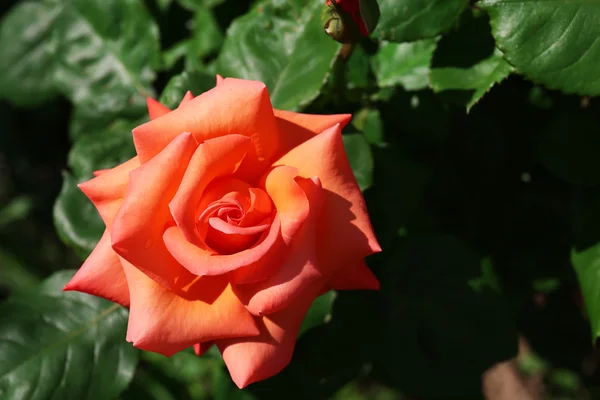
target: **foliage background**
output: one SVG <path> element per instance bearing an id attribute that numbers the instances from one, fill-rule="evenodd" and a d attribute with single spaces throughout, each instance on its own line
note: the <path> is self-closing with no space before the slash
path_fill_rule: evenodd
<path id="1" fill-rule="evenodd" d="M 0 297 L 0 399 L 291 399 L 480 399 L 483 372 L 495 364 L 517 356 L 519 336 L 531 350 L 518 360 L 521 375 L 543 377 L 546 398 L 577 399 L 600 397 L 600 374 L 593 340 L 599 334 L 600 164 L 600 103 L 592 96 L 600 94 L 599 6 L 596 2 L 542 1 L 380 0 L 382 18 L 374 34 L 349 51 L 323 34 L 318 17 L 322 4 L 315 0 L 45 0 L 0 2 Z M 319 298 L 308 315 L 291 365 L 278 376 L 240 391 L 232 385 L 217 351 L 198 359 L 190 350 L 169 358 L 132 349 L 124 340 L 126 311 L 89 296 L 58 290 L 89 253 L 103 230 L 94 208 L 75 187 L 97 169 L 109 167 L 132 156 L 131 128 L 146 120 L 145 96 L 157 97 L 173 107 L 188 89 L 197 95 L 213 86 L 215 74 L 265 81 L 276 107 L 314 113 L 354 113 L 353 125 L 345 130 L 344 142 L 355 174 L 364 192 L 383 251 L 367 260 L 383 284 L 380 293 L 342 292 Z"/>

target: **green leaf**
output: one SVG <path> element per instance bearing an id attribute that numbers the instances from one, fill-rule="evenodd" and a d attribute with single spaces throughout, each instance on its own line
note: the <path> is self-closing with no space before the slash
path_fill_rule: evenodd
<path id="1" fill-rule="evenodd" d="M 204 8 L 200 8 L 195 13 L 193 21 L 193 28 L 192 37 L 189 46 L 189 50 L 188 57 L 193 60 L 198 59 L 217 52 L 223 43 L 223 34 L 214 16 L 213 12 Z"/>
<path id="2" fill-rule="evenodd" d="M 383 41 L 378 51 L 372 60 L 373 68 L 379 86 L 383 87 L 399 85 L 408 91 L 414 91 L 423 89 L 428 87 L 428 81 L 429 69 L 433 54 L 436 48 L 436 39 L 426 39 L 413 42 L 405 43 L 395 43 Z"/>
<path id="3" fill-rule="evenodd" d="M 317 297 L 307 312 L 300 329 L 298 335 L 299 338 L 303 333 L 312 328 L 323 324 L 327 322 L 331 319 L 331 314 L 333 303 L 335 300 L 337 293 L 334 291 L 330 291 L 318 297 Z"/>
<path id="4" fill-rule="evenodd" d="M 194 11 L 198 9 L 208 8 L 212 8 L 223 3 L 226 0 L 178 0 L 178 3 L 183 7 L 189 10 Z"/>
<path id="5" fill-rule="evenodd" d="M 432 89 L 437 93 L 448 90 L 473 90 L 466 105 L 467 112 L 496 84 L 500 82 L 509 76 L 513 68 L 504 58 L 502 52 L 496 48 L 493 54 L 489 57 L 469 68 L 456 68 L 452 67 L 436 68 L 432 69 L 430 75 L 430 81 Z"/>
<path id="6" fill-rule="evenodd" d="M 59 8 L 60 12 L 55 24 L 54 37 L 57 43 L 56 56 L 57 67 L 54 76 L 57 86 L 76 104 L 84 101 L 91 102 L 99 106 L 106 102 L 116 103 L 115 108 L 126 109 L 133 103 L 140 102 L 143 98 L 152 94 L 152 85 L 155 75 L 154 69 L 160 64 L 158 29 L 141 0 L 104 1 L 100 0 L 69 0 L 65 1 L 49 0 Z"/>
<path id="7" fill-rule="evenodd" d="M 382 39 L 400 42 L 413 41 L 425 38 L 432 38 L 449 29 L 453 25 L 468 2 L 464 0 L 378 0 L 379 4 L 381 17 L 373 35 Z"/>
<path id="8" fill-rule="evenodd" d="M 346 134 L 342 136 L 345 150 L 352 169 L 361 191 L 364 191 L 372 185 L 373 175 L 373 158 L 370 146 L 362 134 L 359 133 L 355 134 Z"/>
<path id="9" fill-rule="evenodd" d="M 0 23 L 0 97 L 20 106 L 33 106 L 41 104 L 55 96 L 57 92 L 52 80 L 53 70 L 51 32 L 58 13 L 56 9 L 42 2 L 20 2 L 6 14 Z"/>
<path id="10" fill-rule="evenodd" d="M 568 93 L 600 95 L 600 42 L 598 38 L 600 34 L 600 3 L 595 1 L 575 0 L 554 0 L 550 1 L 538 0 L 481 0 L 477 5 L 488 12 L 491 18 L 492 28 L 498 47 L 504 52 L 506 59 L 528 78 L 553 89 L 558 89 Z"/>
<path id="11" fill-rule="evenodd" d="M 356 113 L 352 121 L 352 125 L 357 129 L 362 132 L 366 141 L 373 145 L 380 147 L 385 147 L 386 145 L 384 135 L 384 131 L 380 113 L 378 109 L 373 109 L 365 108 Z"/>
<path id="12" fill-rule="evenodd" d="M 172 109 L 176 108 L 179 104 L 188 90 L 191 91 L 194 96 L 197 96 L 213 88 L 216 83 L 216 76 L 210 75 L 206 73 L 197 71 L 187 71 L 189 72 L 184 72 L 171 78 L 160 96 L 160 102 L 166 106 Z"/>
<path id="13" fill-rule="evenodd" d="M 105 225 L 93 204 L 81 191 L 77 186 L 78 181 L 70 174 L 64 172 L 62 189 L 55 203 L 53 212 L 54 222 L 59 236 L 63 242 L 76 251 L 80 258 L 84 259 L 89 255 L 96 245 L 105 229 Z"/>
<path id="14" fill-rule="evenodd" d="M 142 124 L 146 119 L 140 120 L 116 120 L 107 128 L 89 134 L 76 141 L 69 154 L 68 161 L 74 175 L 79 178 L 91 178 L 94 171 L 101 169 L 105 169 L 112 168 L 122 163 L 136 155 L 131 132 L 133 128 Z"/>
<path id="15" fill-rule="evenodd" d="M 274 106 L 282 109 L 297 110 L 305 106 L 317 97 L 321 88 L 326 80 L 341 46 L 323 33 L 320 21 L 321 2 L 306 0 L 297 0 L 286 2 L 267 0 L 258 3 L 252 11 L 234 21 L 227 32 L 225 41 L 217 62 L 217 72 L 226 77 L 234 77 L 263 81 L 267 86 Z"/>
<path id="16" fill-rule="evenodd" d="M 600 279 L 597 278 L 600 276 L 600 243 L 596 243 L 595 245 L 580 251 L 573 249 L 571 253 L 571 261 L 576 272 L 586 310 L 590 323 L 591 333 L 594 340 L 600 336 Z"/>
<path id="17" fill-rule="evenodd" d="M 118 305 L 90 295 L 74 292 L 61 292 L 62 287 L 73 275 L 73 271 L 62 271 L 53 275 L 33 290 L 13 296 L 0 305 L 0 397 L 6 399 L 25 399 L 30 400 L 65 399 L 112 400 L 127 386 L 132 377 L 138 361 L 138 353 L 125 339 L 127 320 L 127 310 Z"/>
<path id="18" fill-rule="evenodd" d="M 346 86 L 350 89 L 366 89 L 369 85 L 371 68 L 370 67 L 370 58 L 365 51 L 363 47 L 358 45 L 352 53 L 346 64 Z"/>

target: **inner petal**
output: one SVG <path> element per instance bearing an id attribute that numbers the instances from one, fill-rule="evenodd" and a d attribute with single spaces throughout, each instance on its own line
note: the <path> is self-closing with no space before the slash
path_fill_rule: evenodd
<path id="1" fill-rule="evenodd" d="M 252 247 L 261 237 L 263 233 L 270 227 L 271 220 L 265 220 L 262 224 L 250 227 L 242 227 L 231 224 L 217 217 L 211 217 L 209 220 L 209 226 L 205 240 L 207 245 L 222 255 L 233 254 Z"/>

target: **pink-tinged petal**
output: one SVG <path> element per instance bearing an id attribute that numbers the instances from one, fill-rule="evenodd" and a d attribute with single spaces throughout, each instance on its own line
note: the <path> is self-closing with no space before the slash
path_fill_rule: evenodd
<path id="1" fill-rule="evenodd" d="M 226 365 L 234 382 L 239 388 L 243 388 L 250 384 L 270 377 L 278 373 L 289 364 L 292 357 L 297 335 L 305 315 L 320 289 L 318 286 L 309 287 L 288 307 L 280 312 L 256 319 L 261 335 L 250 338 L 238 338 L 219 340 L 216 343 L 223 356 Z"/>
<path id="2" fill-rule="evenodd" d="M 305 193 L 310 205 L 310 209 L 308 217 L 291 241 L 289 248 L 286 253 L 287 258 L 283 259 L 279 268 L 271 277 L 253 284 L 237 285 L 233 286 L 234 291 L 250 312 L 256 315 L 272 314 L 289 306 L 302 291 L 320 281 L 322 286 L 324 279 L 319 270 L 316 249 L 317 238 L 315 229 L 323 198 L 322 189 L 318 178 L 299 180 L 298 185 Z"/>
<path id="3" fill-rule="evenodd" d="M 209 342 L 198 343 L 193 346 L 195 354 L 198 356 L 202 356 L 204 354 L 214 345 L 214 341 L 207 341 Z"/>
<path id="4" fill-rule="evenodd" d="M 200 276 L 213 276 L 225 274 L 240 269 L 251 271 L 247 279 L 252 281 L 263 279 L 274 271 L 279 266 L 274 261 L 280 254 L 282 248 L 279 218 L 276 214 L 270 228 L 263 236 L 254 247 L 229 255 L 213 254 L 187 241 L 179 228 L 175 226 L 167 228 L 164 234 L 164 242 L 169 251 L 177 261 L 193 274 Z"/>
<path id="5" fill-rule="evenodd" d="M 146 100 L 148 112 L 150 119 L 153 120 L 171 112 L 171 110 L 157 101 L 153 99 L 148 97 Z"/>
<path id="6" fill-rule="evenodd" d="M 259 238 L 261 233 L 269 229 L 270 225 L 270 221 L 266 221 L 267 223 L 261 225 L 257 225 L 249 227 L 242 227 L 231 224 L 217 217 L 211 217 L 209 220 L 209 228 L 206 240 L 206 244 L 221 254 L 233 254 L 244 250 L 252 246 Z"/>
<path id="7" fill-rule="evenodd" d="M 71 280 L 64 286 L 63 290 L 68 291 L 77 291 L 101 297 L 119 304 L 126 307 L 130 306 L 130 298 L 128 286 L 124 271 L 118 256 L 111 247 L 110 233 L 106 229 L 100 240 L 92 252 Z"/>
<path id="8" fill-rule="evenodd" d="M 254 145 L 254 151 L 258 160 L 271 159 L 278 146 L 279 138 L 266 86 L 260 82 L 235 79 L 228 78 L 224 80 L 220 85 L 194 98 L 183 107 L 177 109 L 162 117 L 139 126 L 133 130 L 134 143 L 142 164 L 153 158 L 157 154 L 181 132 L 191 132 L 195 139 L 199 142 L 212 138 L 236 134 L 250 137 Z"/>
<path id="9" fill-rule="evenodd" d="M 172 221 L 168 206 L 168 202 L 172 199 L 184 174 L 186 168 L 197 146 L 195 139 L 188 133 L 183 133 L 178 136 L 157 156 L 131 173 L 128 192 L 114 221 L 111 233 L 113 249 L 122 257 L 153 279 L 169 288 L 173 288 L 183 269 L 167 250 L 162 239 L 165 225 Z M 95 179 L 103 178 L 104 174 Z"/>
<path id="10" fill-rule="evenodd" d="M 185 94 L 180 103 L 178 107 L 180 107 L 184 105 L 194 98 L 194 97 L 191 91 L 188 90 Z"/>
<path id="11" fill-rule="evenodd" d="M 101 169 L 99 170 L 93 171 L 92 173 L 94 177 L 96 177 L 100 175 L 105 172 L 109 171 L 111 169 Z"/>
<path id="12" fill-rule="evenodd" d="M 224 338 L 256 336 L 259 332 L 254 320 L 233 293 L 227 281 L 221 278 L 197 278 L 181 291 L 178 295 L 148 277 L 123 259 L 123 266 L 130 289 L 131 300 L 127 338 L 135 347 L 169 356 L 195 344 Z"/>
<path id="13" fill-rule="evenodd" d="M 180 185 L 176 193 L 169 204 L 171 215 L 188 241 L 200 246 L 201 239 L 198 232 L 196 223 L 202 210 L 197 209 L 207 185 L 217 178 L 231 175 L 237 170 L 245 156 L 251 147 L 251 141 L 248 137 L 240 135 L 229 135 L 208 140 L 198 146 L 188 165 Z"/>
<path id="14" fill-rule="evenodd" d="M 140 166 L 139 159 L 135 157 L 114 168 L 105 171 L 93 179 L 80 183 L 78 186 L 91 201 L 94 204 L 108 229 L 111 229 L 113 220 L 119 209 L 128 189 L 129 175 L 132 171 Z"/>
<path id="15" fill-rule="evenodd" d="M 349 164 L 342 141 L 340 126 L 336 125 L 298 146 L 274 163 L 274 165 L 288 165 L 297 168 L 301 177 L 319 176 L 325 191 L 325 200 L 317 226 L 319 236 L 317 249 L 320 266 L 331 275 L 341 269 L 353 264 L 367 256 L 381 250 L 373 231 L 365 203 Z"/>
<path id="16" fill-rule="evenodd" d="M 332 276 L 328 284 L 334 290 L 380 290 L 380 282 L 364 262 L 363 259 L 356 264 L 341 270 Z"/>
<path id="17" fill-rule="evenodd" d="M 286 153 L 318 134 L 338 124 L 343 128 L 351 119 L 351 114 L 345 114 L 320 115 L 312 114 L 306 114 L 274 109 L 274 113 L 278 129 L 281 134 L 281 138 L 280 147 L 277 153 L 277 157 L 281 157 Z"/>
<path id="18" fill-rule="evenodd" d="M 223 83 L 224 79 L 221 75 L 217 74 L 216 77 L 216 86 L 217 86 Z"/>

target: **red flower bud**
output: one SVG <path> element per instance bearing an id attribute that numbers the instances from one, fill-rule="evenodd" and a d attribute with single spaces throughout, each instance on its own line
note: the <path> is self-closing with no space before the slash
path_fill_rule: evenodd
<path id="1" fill-rule="evenodd" d="M 379 18 L 379 8 L 376 0 L 327 0 L 323 9 L 321 16 L 323 27 L 326 33 L 335 40 L 344 43 L 352 43 L 358 41 L 361 35 L 367 38 L 374 29 Z"/>

